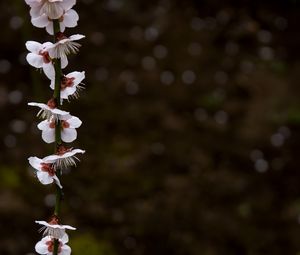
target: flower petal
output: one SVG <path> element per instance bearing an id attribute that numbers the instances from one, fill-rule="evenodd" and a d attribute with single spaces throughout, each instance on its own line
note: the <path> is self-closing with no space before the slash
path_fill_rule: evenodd
<path id="1" fill-rule="evenodd" d="M 53 143 L 55 140 L 55 129 L 49 129 L 51 128 L 44 130 L 42 132 L 42 139 L 47 143 Z"/>
<path id="2" fill-rule="evenodd" d="M 72 230 L 76 230 L 77 229 L 69 225 L 62 225 L 60 226 L 64 229 Z"/>
<path id="3" fill-rule="evenodd" d="M 46 1 L 41 9 L 41 12 L 46 13 L 47 16 L 51 19 L 59 19 L 63 14 L 65 10 L 64 9 L 61 4 L 61 2 L 50 2 Z"/>
<path id="4" fill-rule="evenodd" d="M 64 128 L 63 130 L 62 128 L 61 134 L 61 138 L 64 142 L 69 143 L 74 141 L 75 139 L 76 141 L 77 136 L 77 132 L 75 128 Z"/>
<path id="5" fill-rule="evenodd" d="M 60 156 L 58 155 L 52 154 L 54 155 L 50 155 L 43 158 L 44 161 L 53 161 L 54 162 L 58 160 L 59 158 L 60 160 Z"/>
<path id="6" fill-rule="evenodd" d="M 49 144 L 50 143 L 56 142 L 55 141 L 55 132 L 50 131 L 52 130 L 46 130 L 48 131 L 43 131 L 42 133 L 42 137 L 43 141 Z"/>
<path id="7" fill-rule="evenodd" d="M 35 221 L 35 223 L 43 225 L 47 225 L 48 223 L 45 221 Z"/>
<path id="8" fill-rule="evenodd" d="M 68 87 L 61 91 L 61 97 L 65 99 L 69 99 L 67 98 L 72 95 L 76 92 L 76 89 L 77 91 L 76 86 L 71 86 L 73 87 Z"/>
<path id="9" fill-rule="evenodd" d="M 83 153 L 81 154 L 85 153 L 85 150 L 78 149 L 74 149 L 71 151 L 67 152 L 60 157 L 64 158 L 73 156 L 78 153 Z"/>
<path id="10" fill-rule="evenodd" d="M 51 42 L 46 42 L 42 44 L 43 46 L 43 50 L 49 51 L 47 50 L 52 47 L 53 47 L 54 44 Z"/>
<path id="11" fill-rule="evenodd" d="M 46 130 L 50 128 L 49 125 L 50 124 L 49 121 L 45 120 L 41 122 L 37 125 L 38 129 L 44 131 L 42 130 Z"/>
<path id="12" fill-rule="evenodd" d="M 73 7 L 76 3 L 76 0 L 64 0 L 61 4 L 61 5 L 65 11 L 67 11 Z"/>
<path id="13" fill-rule="evenodd" d="M 81 126 L 82 122 L 78 117 L 72 116 L 71 118 L 67 120 L 68 124 L 69 122 L 70 128 L 77 128 Z"/>
<path id="14" fill-rule="evenodd" d="M 64 68 L 68 65 L 68 61 L 67 57 L 62 57 L 61 60 L 61 67 Z"/>
<path id="15" fill-rule="evenodd" d="M 72 72 L 66 75 L 66 77 L 71 78 L 75 78 L 73 82 L 74 82 L 75 85 L 77 85 L 81 83 L 84 78 L 85 80 L 85 72 L 83 71 L 81 72 L 76 71 Z"/>
<path id="16" fill-rule="evenodd" d="M 62 116 L 61 117 L 66 115 L 70 115 L 68 114 L 70 113 L 56 108 L 52 110 L 52 113 L 55 114 Z"/>
<path id="17" fill-rule="evenodd" d="M 64 23 L 62 22 L 58 23 L 60 24 L 60 32 L 64 32 L 66 27 Z"/>
<path id="18" fill-rule="evenodd" d="M 69 115 L 60 116 L 60 120 L 65 120 L 66 121 L 70 119 L 71 117 L 72 119 L 72 115 L 68 114 Z"/>
<path id="19" fill-rule="evenodd" d="M 47 185 L 53 183 L 53 177 L 52 177 L 46 172 L 42 171 L 38 171 L 37 174 L 37 176 L 39 180 L 42 184 Z"/>
<path id="20" fill-rule="evenodd" d="M 68 234 L 66 232 L 61 239 L 61 242 L 64 244 L 66 244 L 69 240 Z"/>
<path id="21" fill-rule="evenodd" d="M 26 57 L 27 62 L 34 67 L 38 68 L 42 68 L 43 66 L 43 57 L 38 55 L 34 53 L 28 53 Z"/>
<path id="22" fill-rule="evenodd" d="M 54 33 L 53 28 L 53 23 L 51 20 L 46 27 L 46 31 L 51 35 L 55 34 Z"/>
<path id="23" fill-rule="evenodd" d="M 33 18 L 35 18 L 39 16 L 40 16 L 40 4 L 36 4 L 36 6 L 31 6 L 30 12 L 30 16 Z"/>
<path id="24" fill-rule="evenodd" d="M 29 50 L 31 52 L 38 54 L 41 49 L 42 51 L 43 45 L 41 43 L 34 41 L 27 41 L 25 44 L 25 45 L 28 51 Z"/>
<path id="25" fill-rule="evenodd" d="M 64 26 L 69 27 L 73 27 L 77 26 L 77 23 L 79 19 L 79 15 L 78 14 L 75 10 L 71 9 L 65 13 L 64 18 L 62 24 L 63 22 Z"/>
<path id="26" fill-rule="evenodd" d="M 76 35 L 72 35 L 68 38 L 73 41 L 83 39 L 81 38 L 85 38 L 85 36 L 81 34 L 74 34 Z"/>
<path id="27" fill-rule="evenodd" d="M 42 109 L 43 110 L 51 112 L 54 115 L 60 115 L 61 117 L 66 115 L 70 116 L 69 112 L 64 111 L 57 108 L 52 109 L 47 105 L 46 104 L 33 102 L 29 102 L 28 105 L 31 106 L 36 106 Z M 48 128 L 49 123 L 48 124 L 45 122 L 48 122 L 49 121 L 45 120 L 40 123 L 39 123 L 38 127 L 39 129 L 42 130 Z M 46 124 L 40 124 L 42 123 L 46 123 Z M 43 128 L 41 129 L 39 127 Z"/>
<path id="28" fill-rule="evenodd" d="M 55 70 L 53 65 L 51 64 L 53 63 L 45 64 L 45 63 L 42 65 L 43 69 L 43 70 L 45 74 L 50 80 L 55 79 Z"/>
<path id="29" fill-rule="evenodd" d="M 65 158 L 72 157 L 76 154 L 79 153 L 83 153 L 81 154 L 85 153 L 85 150 L 78 149 L 74 149 L 72 150 L 67 152 L 61 155 L 54 155 L 56 154 L 50 155 L 48 156 L 43 158 L 43 161 L 49 161 L 47 162 L 55 161 L 59 159 L 63 159 Z"/>
<path id="30" fill-rule="evenodd" d="M 46 105 L 44 104 L 33 102 L 29 102 L 28 105 L 31 106 L 36 106 L 41 107 L 42 105 Z"/>
<path id="31" fill-rule="evenodd" d="M 40 28 L 46 27 L 49 23 L 49 20 L 47 15 L 46 14 L 42 14 L 42 15 L 35 18 L 32 18 L 31 20 L 31 24 L 32 22 L 33 26 Z"/>
<path id="32" fill-rule="evenodd" d="M 48 245 L 45 243 L 52 240 L 51 239 L 50 237 L 45 237 L 35 245 L 35 251 L 40 254 L 48 254 Z"/>
<path id="33" fill-rule="evenodd" d="M 55 182 L 60 188 L 61 190 L 63 188 L 60 182 L 60 181 L 56 175 L 55 176 L 54 174 L 53 179 Z"/>
<path id="34" fill-rule="evenodd" d="M 67 245 L 66 244 L 61 247 L 61 251 L 60 255 L 70 255 L 71 253 L 71 248 Z"/>
<path id="35" fill-rule="evenodd" d="M 35 221 L 35 223 L 37 223 L 41 225 L 43 225 L 50 228 L 56 229 L 60 229 L 64 230 L 66 229 L 71 230 L 75 230 L 77 229 L 69 225 L 65 225 L 53 224 L 49 224 L 48 222 L 44 221 Z M 65 243 L 68 242 L 68 236 L 63 236 L 61 239 L 61 241 Z M 66 232 L 65 235 L 67 235 Z"/>
<path id="36" fill-rule="evenodd" d="M 26 3 L 32 8 L 33 7 L 37 7 L 41 5 L 41 0 L 25 0 Z"/>
<path id="37" fill-rule="evenodd" d="M 55 87 L 55 81 L 56 80 L 52 79 L 50 85 L 50 87 L 53 91 Z"/>
<path id="38" fill-rule="evenodd" d="M 28 160 L 31 166 L 37 170 L 41 170 L 41 163 L 43 163 L 43 160 L 42 160 L 37 157 L 29 157 Z"/>

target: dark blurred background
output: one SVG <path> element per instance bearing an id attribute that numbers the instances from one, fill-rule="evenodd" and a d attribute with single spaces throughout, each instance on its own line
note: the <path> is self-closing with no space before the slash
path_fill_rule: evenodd
<path id="1" fill-rule="evenodd" d="M 86 150 L 78 167 L 62 177 L 65 190 L 61 222 L 76 226 L 78 230 L 70 234 L 70 245 L 75 255 L 242 255 L 300 255 L 300 171 L 299 167 L 300 127 L 299 2 L 295 0 L 259 1 L 174 0 L 132 1 L 118 0 L 80 0 L 75 7 L 80 16 L 79 27 L 67 30 L 67 34 L 80 33 L 87 35 L 79 54 L 71 58 L 66 72 L 86 70 L 86 87 L 80 99 L 63 106 L 84 121 L 78 132 L 78 139 L 72 146 Z M 35 115 L 38 110 L 26 106 L 29 101 L 46 102 L 51 94 L 48 79 L 25 62 L 27 52 L 24 45 L 27 40 L 45 41 L 52 40 L 45 31 L 31 26 L 28 6 L 21 0 L 0 2 L 1 39 L 0 72 L 1 149 L 0 160 L 0 255 L 34 254 L 34 246 L 41 236 L 34 221 L 47 219 L 53 212 L 54 186 L 40 186 L 26 160 L 30 156 L 44 157 L 52 152 L 53 146 L 42 142 Z"/>

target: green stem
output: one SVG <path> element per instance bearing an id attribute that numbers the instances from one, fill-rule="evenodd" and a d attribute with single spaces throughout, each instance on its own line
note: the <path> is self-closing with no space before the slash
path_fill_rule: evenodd
<path id="1" fill-rule="evenodd" d="M 55 59 L 54 61 L 55 77 L 55 86 L 53 96 L 56 102 L 56 105 L 59 106 L 61 105 L 60 98 L 61 78 L 62 76 L 61 64 L 61 60 L 59 59 Z M 63 194 L 62 191 L 58 185 L 56 185 L 56 200 L 54 212 L 54 215 L 58 217 L 59 218 L 61 207 L 62 198 Z M 62 143 L 61 136 L 61 124 L 60 120 L 57 120 L 55 128 L 55 154 Z M 59 20 L 53 20 L 54 38 L 54 42 L 56 42 L 56 36 L 59 31 L 60 33 L 60 29 Z M 53 255 L 58 255 L 59 242 L 58 238 L 54 240 Z M 59 179 L 60 179 L 61 175 L 61 169 L 56 169 L 56 174 Z"/>
<path id="2" fill-rule="evenodd" d="M 61 67 L 61 60 L 59 59 L 55 59 L 54 65 L 55 73 L 55 86 L 54 90 L 53 97 L 55 100 L 57 106 L 60 106 L 60 97 L 61 79 L 62 74 Z M 61 121 L 59 120 L 57 120 L 55 130 L 55 153 L 59 147 L 62 143 L 61 136 Z"/>
<path id="3" fill-rule="evenodd" d="M 56 105 L 59 106 L 61 105 L 60 98 L 61 82 L 62 72 L 61 65 L 61 61 L 60 59 L 56 59 L 54 60 L 55 78 L 55 84 L 53 96 L 56 102 Z M 55 133 L 55 153 L 57 149 L 61 144 L 62 142 L 61 139 L 61 124 L 59 119 L 56 124 Z M 59 20 L 53 20 L 54 40 L 54 44 L 56 41 L 56 34 L 60 32 L 60 29 Z"/>

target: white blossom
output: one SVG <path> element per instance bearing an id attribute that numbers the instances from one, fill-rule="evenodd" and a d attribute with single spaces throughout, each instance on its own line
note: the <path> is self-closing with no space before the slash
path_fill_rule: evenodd
<path id="1" fill-rule="evenodd" d="M 48 160 L 55 161 L 55 167 L 58 169 L 67 169 L 72 166 L 76 166 L 77 165 L 76 161 L 81 161 L 75 155 L 79 153 L 83 154 L 86 151 L 79 149 L 75 149 L 69 148 L 71 149 L 66 148 L 63 146 L 61 146 L 58 151 L 57 154 L 54 154 L 46 157 L 43 159 Z"/>
<path id="2" fill-rule="evenodd" d="M 66 58 L 70 54 L 76 54 L 81 46 L 80 44 L 75 41 L 77 41 L 83 38 L 85 38 L 85 36 L 80 34 L 71 35 L 70 37 L 66 37 L 63 33 L 58 33 L 57 38 L 57 42 L 50 47 L 49 48 L 49 55 L 53 58 L 58 59 L 62 59 Z"/>
<path id="3" fill-rule="evenodd" d="M 65 12 L 69 10 L 75 5 L 76 1 L 77 0 L 25 0 L 27 4 L 31 7 L 30 14 L 32 18 L 35 18 L 44 14 L 50 19 L 59 19 L 64 13 Z"/>
<path id="4" fill-rule="evenodd" d="M 47 104 L 32 102 L 28 103 L 29 106 L 36 106 L 40 108 L 41 108 L 37 115 L 38 117 L 45 118 L 48 120 L 49 120 L 53 117 L 54 119 L 58 119 L 60 115 L 61 116 L 67 115 L 70 113 L 56 108 L 56 104 L 54 100 L 55 99 L 50 99 L 47 103 Z"/>
<path id="5" fill-rule="evenodd" d="M 69 114 L 65 115 L 60 115 L 59 117 L 61 128 L 61 140 L 67 143 L 73 142 L 77 137 L 77 133 L 76 128 L 80 127 L 82 123 L 82 121 L 77 117 L 76 117 Z M 55 135 L 56 119 L 52 117 L 49 119 L 47 119 L 39 123 L 37 127 L 42 131 L 42 139 L 47 143 L 51 143 L 55 142 Z"/>
<path id="6" fill-rule="evenodd" d="M 61 89 L 60 96 L 61 100 L 66 99 L 67 99 L 70 97 L 78 98 L 79 96 L 79 92 L 84 88 L 82 85 L 82 81 L 85 77 L 85 72 L 80 72 L 74 71 L 76 72 L 72 72 L 62 77 L 61 84 Z M 55 86 L 54 82 L 56 81 L 52 80 L 50 86 L 54 91 Z"/>
<path id="7" fill-rule="evenodd" d="M 47 47 L 54 45 L 50 42 L 46 42 L 42 44 L 34 41 L 27 41 L 25 45 L 26 45 L 26 48 L 31 52 L 27 54 L 26 59 L 31 66 L 38 68 L 42 68 L 44 72 L 49 79 L 51 79 L 55 76 L 55 72 L 53 64 L 48 52 Z"/>
<path id="8" fill-rule="evenodd" d="M 76 27 L 79 19 L 79 17 L 76 11 L 72 9 L 70 9 L 63 13 L 63 15 L 57 20 L 59 20 L 60 30 L 62 32 L 64 32 L 66 27 L 70 28 L 72 27 Z M 50 35 L 54 35 L 53 26 L 53 20 L 49 19 L 46 13 L 42 14 L 42 15 L 32 18 L 31 21 L 34 26 L 41 28 L 46 28 L 46 30 Z"/>
<path id="9" fill-rule="evenodd" d="M 59 221 L 57 216 L 52 216 L 50 220 L 48 222 L 44 221 L 34 221 L 38 224 L 42 225 L 44 227 L 41 227 L 40 231 L 44 233 L 42 234 L 45 236 L 50 236 L 57 239 L 61 239 L 62 238 L 66 235 L 65 230 L 75 230 L 77 229 L 73 227 L 68 225 L 63 225 L 59 224 Z"/>
<path id="10" fill-rule="evenodd" d="M 38 68 L 42 68 L 46 76 L 51 80 L 55 79 L 55 72 L 54 67 L 52 61 L 52 59 L 49 54 L 49 49 L 54 47 L 54 44 L 50 42 L 46 42 L 42 44 L 38 42 L 34 41 L 27 41 L 25 45 L 26 45 L 26 47 L 30 52 L 27 54 L 26 59 L 28 63 L 34 67 Z M 66 57 L 62 57 L 61 60 L 61 68 L 65 68 L 68 64 L 68 61 Z"/>
<path id="11" fill-rule="evenodd" d="M 50 237 L 51 236 L 47 236 L 43 238 L 35 245 L 35 250 L 38 254 L 47 255 L 53 255 L 54 245 L 54 238 Z M 58 255 L 70 255 L 71 253 L 71 248 L 67 245 L 66 244 L 68 241 L 68 237 L 66 234 L 63 238 L 59 239 L 58 240 L 59 244 L 58 245 Z"/>
<path id="12" fill-rule="evenodd" d="M 53 180 L 62 190 L 62 185 L 61 185 L 59 180 L 55 173 L 56 172 L 55 169 L 53 162 L 54 161 L 41 159 L 37 157 L 31 157 L 29 158 L 28 159 L 30 164 L 33 168 L 37 170 L 37 173 L 36 173 L 39 180 L 42 184 L 47 185 L 53 183 Z"/>

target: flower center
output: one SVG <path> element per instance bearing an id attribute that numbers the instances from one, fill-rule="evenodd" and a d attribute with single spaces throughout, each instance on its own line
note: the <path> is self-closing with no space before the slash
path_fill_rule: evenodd
<path id="1" fill-rule="evenodd" d="M 69 128 L 70 126 L 70 125 L 67 121 L 63 120 L 61 120 L 61 124 L 62 128 Z"/>
<path id="2" fill-rule="evenodd" d="M 50 176 L 54 176 L 55 174 L 55 170 L 53 166 L 53 164 L 47 163 L 41 163 L 41 170 L 48 173 Z"/>
<path id="3" fill-rule="evenodd" d="M 73 149 L 71 148 L 65 148 L 64 146 L 60 146 L 58 149 L 56 154 L 61 156 L 62 155 L 66 153 L 71 151 Z"/>
<path id="4" fill-rule="evenodd" d="M 43 58 L 43 62 L 47 64 L 51 62 L 51 59 L 48 52 L 46 51 L 44 51 L 40 50 L 39 52 L 39 56 L 40 54 Z"/>
<path id="5" fill-rule="evenodd" d="M 47 247 L 48 245 L 48 250 L 49 252 L 53 252 L 54 248 L 54 239 L 51 240 L 46 242 Z M 59 242 L 58 249 L 58 253 L 62 252 L 61 251 L 62 244 L 63 243 Z"/>
<path id="6" fill-rule="evenodd" d="M 48 222 L 48 224 L 53 225 L 58 225 L 59 224 L 59 220 L 57 216 L 55 215 L 53 215 Z"/>
<path id="7" fill-rule="evenodd" d="M 52 98 L 47 102 L 47 106 L 52 109 L 56 108 L 56 103 L 54 98 Z"/>
<path id="8" fill-rule="evenodd" d="M 49 124 L 49 128 L 54 129 L 56 126 L 56 124 L 54 120 L 52 120 Z"/>
<path id="9" fill-rule="evenodd" d="M 74 84 L 74 82 L 75 78 L 73 77 L 69 78 L 65 76 L 62 78 L 61 85 L 61 90 L 63 90 L 68 87 L 72 87 Z"/>
<path id="10" fill-rule="evenodd" d="M 56 36 L 57 41 L 64 40 L 62 39 L 67 39 L 67 38 L 62 32 L 58 32 L 56 35 Z"/>

